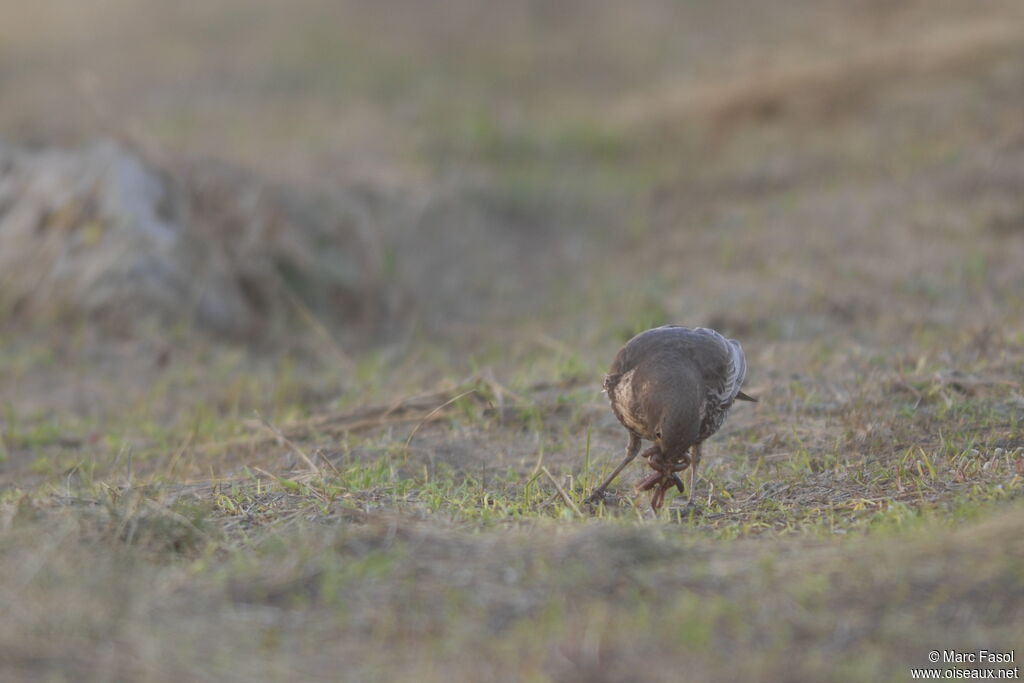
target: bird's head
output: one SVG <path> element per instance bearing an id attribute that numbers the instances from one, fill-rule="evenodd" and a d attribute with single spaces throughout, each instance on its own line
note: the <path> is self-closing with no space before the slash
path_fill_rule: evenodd
<path id="1" fill-rule="evenodd" d="M 664 463 L 679 464 L 689 462 L 689 443 L 683 442 L 676 438 L 672 438 L 671 434 L 667 435 L 660 429 L 655 432 L 654 443 L 657 449 L 659 459 Z"/>

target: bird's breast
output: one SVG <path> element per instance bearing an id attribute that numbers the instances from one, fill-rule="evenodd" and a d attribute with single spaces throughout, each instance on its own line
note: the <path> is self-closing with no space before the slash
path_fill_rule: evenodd
<path id="1" fill-rule="evenodd" d="M 608 392 L 612 408 L 618 419 L 626 428 L 647 438 L 649 430 L 646 420 L 640 410 L 641 403 L 638 399 L 638 388 L 634 369 L 622 374 L 614 384 L 609 387 Z"/>

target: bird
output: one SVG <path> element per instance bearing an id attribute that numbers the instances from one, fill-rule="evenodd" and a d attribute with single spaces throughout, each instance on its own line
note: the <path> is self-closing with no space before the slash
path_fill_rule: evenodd
<path id="1" fill-rule="evenodd" d="M 695 473 L 701 459 L 701 445 L 722 426 L 735 400 L 758 401 L 741 390 L 746 374 L 746 360 L 740 343 L 708 328 L 665 325 L 638 333 L 618 351 L 603 384 L 614 413 L 629 435 L 625 458 L 586 501 L 593 503 L 601 500 L 607 487 L 624 468 L 639 455 L 643 439 L 654 443 L 641 454 L 655 471 L 637 485 L 637 492 L 652 490 L 651 507 L 656 513 L 663 504 L 667 491 L 674 486 L 683 494 L 684 488 L 678 473 L 688 469 L 688 506 L 694 506 Z"/>

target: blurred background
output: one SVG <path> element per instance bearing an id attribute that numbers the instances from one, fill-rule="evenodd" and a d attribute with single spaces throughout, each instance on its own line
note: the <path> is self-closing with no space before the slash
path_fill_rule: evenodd
<path id="1" fill-rule="evenodd" d="M 1022 140 L 1021 10 L 1018 3 L 896 2 L 639 2 L 377 2 L 215 2 L 162 6 L 103 0 L 84 3 L 49 1 L 7 5 L 0 31 L 0 170 L 0 260 L 4 319 L 18 324 L 74 320 L 126 334 L 152 319 L 249 341 L 310 332 L 310 314 L 331 334 L 359 347 L 418 333 L 452 342 L 502 326 L 539 327 L 556 336 L 604 335 L 609 325 L 632 329 L 651 321 L 672 320 L 793 335 L 844 326 L 865 335 L 895 312 L 896 325 L 938 323 L 991 312 L 996 291 L 1020 291 Z"/>

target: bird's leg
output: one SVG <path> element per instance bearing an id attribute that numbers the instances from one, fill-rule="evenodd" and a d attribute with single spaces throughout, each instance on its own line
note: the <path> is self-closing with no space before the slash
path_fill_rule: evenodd
<path id="1" fill-rule="evenodd" d="M 606 489 L 610 484 L 626 466 L 636 458 L 639 453 L 641 444 L 641 438 L 636 434 L 630 431 L 630 439 L 627 446 L 625 458 L 618 466 L 590 495 L 586 500 L 587 503 L 593 503 L 600 499 Z"/>
<path id="2" fill-rule="evenodd" d="M 695 477 L 696 469 L 701 457 L 701 444 L 697 443 L 692 446 L 691 451 L 689 478 L 689 492 L 687 506 L 694 506 L 695 484 Z"/>

